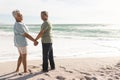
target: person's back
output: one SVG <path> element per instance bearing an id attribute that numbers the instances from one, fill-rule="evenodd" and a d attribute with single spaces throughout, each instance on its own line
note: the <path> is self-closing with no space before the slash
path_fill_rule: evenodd
<path id="1" fill-rule="evenodd" d="M 41 14 L 41 19 L 44 21 L 42 25 L 41 24 L 41 29 L 35 40 L 38 40 L 41 36 L 42 40 L 42 44 L 43 56 L 43 63 L 42 68 L 43 66 L 43 72 L 47 72 L 48 70 L 48 60 L 49 60 L 51 68 L 51 70 L 54 70 L 55 68 L 55 66 L 53 54 L 53 51 L 52 42 L 53 44 L 52 39 L 52 26 L 48 21 L 48 13 L 46 11 L 42 11 Z"/>
<path id="2" fill-rule="evenodd" d="M 45 31 L 43 35 L 42 36 L 42 43 L 52 43 L 52 24 L 48 21 L 44 21 L 44 22 L 41 27 L 41 31 L 42 30 L 44 29 Z"/>

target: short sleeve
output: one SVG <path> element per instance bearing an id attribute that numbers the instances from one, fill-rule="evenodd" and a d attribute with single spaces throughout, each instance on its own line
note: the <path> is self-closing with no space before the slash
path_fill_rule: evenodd
<path id="1" fill-rule="evenodd" d="M 48 23 L 46 22 L 44 23 L 43 23 L 41 27 L 41 32 L 42 30 L 46 31 L 48 28 Z"/>
<path id="2" fill-rule="evenodd" d="M 17 33 L 21 35 L 25 34 L 23 33 L 28 33 L 28 31 L 25 25 L 19 24 L 16 29 Z"/>

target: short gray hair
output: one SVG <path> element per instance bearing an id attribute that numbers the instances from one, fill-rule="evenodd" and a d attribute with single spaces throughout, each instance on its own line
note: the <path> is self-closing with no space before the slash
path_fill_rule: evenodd
<path id="1" fill-rule="evenodd" d="M 13 17 L 15 18 L 18 12 L 19 13 L 21 12 L 19 10 L 14 10 L 12 13 Z"/>
<path id="2" fill-rule="evenodd" d="M 46 11 L 41 11 L 41 14 L 43 14 L 47 16 L 48 16 L 48 12 Z"/>

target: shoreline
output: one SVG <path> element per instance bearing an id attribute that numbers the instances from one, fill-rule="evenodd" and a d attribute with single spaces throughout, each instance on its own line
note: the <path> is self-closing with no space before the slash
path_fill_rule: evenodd
<path id="1" fill-rule="evenodd" d="M 54 56 L 54 59 L 58 60 L 61 59 L 95 59 L 108 58 L 120 58 L 120 56 L 116 56 L 110 57 L 112 56 L 107 56 L 101 57 L 103 56 L 91 57 L 83 57 L 77 56 L 79 57 L 75 56 L 69 56 L 65 57 L 67 56 L 63 56 L 59 57 L 61 56 L 58 57 Z M 29 58 L 26 60 L 31 61 L 41 61 L 42 59 L 41 55 L 40 57 L 35 57 Z M 17 61 L 17 57 L 16 59 L 5 60 L 1 60 L 0 63 L 13 62 Z"/>

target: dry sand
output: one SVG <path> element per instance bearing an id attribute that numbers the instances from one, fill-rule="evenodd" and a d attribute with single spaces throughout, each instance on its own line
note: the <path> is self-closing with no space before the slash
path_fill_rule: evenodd
<path id="1" fill-rule="evenodd" d="M 56 69 L 54 70 L 48 70 L 50 71 L 45 73 L 41 72 L 42 68 L 41 65 L 42 61 L 38 60 L 36 60 L 28 61 L 28 68 L 30 72 L 31 73 L 24 74 L 22 73 L 23 69 L 21 65 L 20 72 L 21 73 L 23 74 L 21 75 L 14 73 L 16 66 L 16 61 L 0 63 L 0 80 L 120 80 L 120 64 L 119 62 L 120 58 L 118 57 L 113 57 L 111 58 L 73 58 L 59 59 L 55 59 L 56 65 Z"/>

